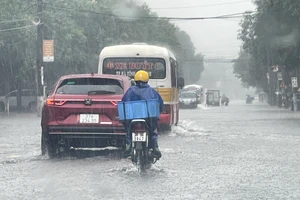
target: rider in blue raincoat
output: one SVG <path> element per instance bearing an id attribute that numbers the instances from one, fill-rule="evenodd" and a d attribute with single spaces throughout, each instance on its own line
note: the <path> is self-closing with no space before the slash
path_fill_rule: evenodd
<path id="1" fill-rule="evenodd" d="M 129 88 L 122 98 L 122 101 L 135 101 L 142 100 L 157 99 L 159 102 L 160 108 L 160 112 L 162 112 L 164 107 L 164 105 L 163 101 L 161 97 L 154 89 L 150 87 L 148 83 L 149 79 L 149 76 L 147 72 L 143 70 L 140 70 L 135 74 L 134 79 L 136 85 Z M 149 143 L 149 148 L 153 148 L 153 153 L 159 158 L 161 157 L 161 153 L 159 149 L 157 141 L 158 137 L 158 131 L 157 133 L 158 124 L 158 120 L 152 120 L 150 125 L 151 129 L 150 137 L 151 139 L 152 136 L 152 140 L 150 139 Z M 126 148 L 124 152 L 124 156 L 130 156 L 131 150 L 131 137 L 128 130 L 129 130 L 130 123 L 126 123 L 128 124 L 125 124 L 126 132 Z"/>

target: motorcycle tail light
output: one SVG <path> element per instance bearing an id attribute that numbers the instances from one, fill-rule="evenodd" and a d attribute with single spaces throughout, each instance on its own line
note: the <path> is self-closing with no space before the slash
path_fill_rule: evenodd
<path id="1" fill-rule="evenodd" d="M 137 124 L 133 124 L 132 127 L 132 131 L 138 132 L 142 131 L 143 133 L 145 130 L 145 129 L 144 125 L 140 123 L 135 123 Z"/>

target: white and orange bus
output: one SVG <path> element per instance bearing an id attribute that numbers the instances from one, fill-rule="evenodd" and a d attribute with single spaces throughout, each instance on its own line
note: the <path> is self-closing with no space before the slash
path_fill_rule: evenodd
<path id="1" fill-rule="evenodd" d="M 105 47 L 100 53 L 98 71 L 99 74 L 108 74 L 125 75 L 133 78 L 136 71 L 142 69 L 148 72 L 150 77 L 149 84 L 152 87 L 160 94 L 164 101 L 164 110 L 160 117 L 159 124 L 162 129 L 170 129 L 172 125 L 177 125 L 179 118 L 178 88 L 184 86 L 184 81 L 182 77 L 178 78 L 178 64 L 173 53 L 164 47 L 149 45 L 142 43 L 135 43 L 128 45 L 118 45 Z"/>

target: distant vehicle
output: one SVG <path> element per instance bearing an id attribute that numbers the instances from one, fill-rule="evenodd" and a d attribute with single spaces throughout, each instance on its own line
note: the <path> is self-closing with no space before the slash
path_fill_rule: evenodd
<path id="1" fill-rule="evenodd" d="M 127 76 L 90 74 L 78 74 L 72 75 L 62 76 L 57 82 L 47 98 L 42 110 L 41 128 L 42 126 L 41 147 L 42 154 L 48 153 L 50 157 L 56 156 L 58 154 L 69 150 L 71 146 L 75 148 L 82 147 L 105 147 L 109 146 L 118 147 L 122 147 L 125 137 L 125 131 L 123 126 L 119 120 L 116 102 L 120 101 L 124 94 L 131 85 L 131 81 Z"/>
<path id="2" fill-rule="evenodd" d="M 197 103 L 198 105 L 197 98 L 197 94 L 194 92 L 184 92 L 180 94 L 179 99 L 179 106 L 182 107 L 186 107 L 197 108 Z"/>
<path id="3" fill-rule="evenodd" d="M 184 86 L 182 90 L 180 91 L 183 92 L 189 91 L 191 92 L 195 92 L 197 95 L 197 100 L 198 104 L 199 104 L 203 103 L 204 99 L 204 91 L 202 86 L 194 84 L 190 84 L 192 85 L 188 85 Z"/>
<path id="4" fill-rule="evenodd" d="M 35 111 L 37 106 L 36 102 L 37 98 L 36 95 L 36 91 L 32 89 L 21 89 L 21 105 L 22 109 L 33 111 Z M 13 110 L 17 109 L 17 98 L 18 90 L 13 90 L 6 95 L 4 96 L 0 96 L 0 110 L 3 112 L 7 104 L 8 107 L 9 105 L 9 109 Z"/>
<path id="5" fill-rule="evenodd" d="M 255 98 L 249 95 L 246 95 L 246 104 L 252 104 L 252 103 L 254 99 Z"/>
<path id="6" fill-rule="evenodd" d="M 178 89 L 184 87 L 184 79 L 178 75 L 178 63 L 174 54 L 168 48 L 153 45 L 149 45 L 145 43 L 132 43 L 134 44 L 108 46 L 103 49 L 99 56 L 98 74 L 107 74 L 124 75 L 132 78 L 138 70 L 142 69 L 148 72 L 150 77 L 149 81 L 149 85 L 155 89 L 160 94 L 164 101 L 164 110 L 160 115 L 159 120 L 159 124 L 162 129 L 170 129 L 172 125 L 176 125 L 179 120 L 178 97 Z"/>
<path id="7" fill-rule="evenodd" d="M 209 106 L 220 106 L 220 90 L 207 90 L 206 97 L 206 105 Z"/>
<path id="8" fill-rule="evenodd" d="M 221 105 L 228 106 L 229 104 L 229 99 L 224 93 L 221 98 Z"/>

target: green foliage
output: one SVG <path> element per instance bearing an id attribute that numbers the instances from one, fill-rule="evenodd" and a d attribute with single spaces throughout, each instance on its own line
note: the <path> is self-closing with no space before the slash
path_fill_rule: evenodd
<path id="1" fill-rule="evenodd" d="M 267 90 L 266 83 L 266 74 L 272 65 L 285 65 L 287 69 L 292 69 L 298 67 L 300 63 L 299 55 L 300 55 L 300 11 L 300 1 L 296 0 L 265 0 L 267 1 L 256 0 L 255 3 L 257 7 L 257 12 L 251 15 L 246 14 L 241 24 L 241 29 L 238 37 L 243 41 L 242 51 L 235 65 L 235 72 L 241 79 L 245 85 L 256 86 L 261 87 Z"/>
<path id="2" fill-rule="evenodd" d="M 1 85 L 0 91 L 3 95 L 3 91 L 8 91 L 12 88 L 14 89 L 26 84 L 29 87 L 33 87 L 32 80 L 34 80 L 34 71 L 32 63 L 33 58 L 34 54 L 34 48 L 33 44 L 35 38 L 35 34 L 34 27 L 24 28 L 23 27 L 31 26 L 30 18 L 30 14 L 28 14 L 31 10 L 33 6 L 29 2 L 23 4 L 16 0 L 2 0 L 0 3 L 0 17 L 1 21 L 0 26 L 0 75 Z M 26 83 L 25 78 L 32 81 Z"/>
<path id="3" fill-rule="evenodd" d="M 200 78 L 200 74 L 203 70 L 203 55 L 196 55 L 194 46 L 189 36 L 167 20 L 158 18 L 156 13 L 151 12 L 151 10 L 146 4 L 139 6 L 133 3 L 124 4 L 121 0 L 90 1 L 86 0 L 70 0 L 66 1 L 58 0 L 52 0 L 50 1 L 44 1 L 42 18 L 43 36 L 44 39 L 53 39 L 55 46 L 55 61 L 52 63 L 44 63 L 45 81 L 49 88 L 61 75 L 76 73 L 86 73 L 97 72 L 99 53 L 105 46 L 119 44 L 127 44 L 135 42 L 144 42 L 157 45 L 165 46 L 172 50 L 178 59 L 181 68 L 180 71 L 184 76 L 188 76 L 191 82 L 195 82 Z M 35 84 L 36 35 L 36 28 L 31 21 L 36 14 L 36 0 L 26 0 L 22 1 L 14 0 L 1 0 L 0 5 L 0 26 L 0 30 L 4 30 L 15 28 L 26 27 L 22 29 L 0 32 L 0 93 L 4 94 L 12 90 L 20 87 L 27 88 L 34 88 Z M 23 21 L 4 23 L 4 21 L 17 20 L 22 19 Z M 183 73 L 188 68 L 192 74 L 188 75 Z"/>

